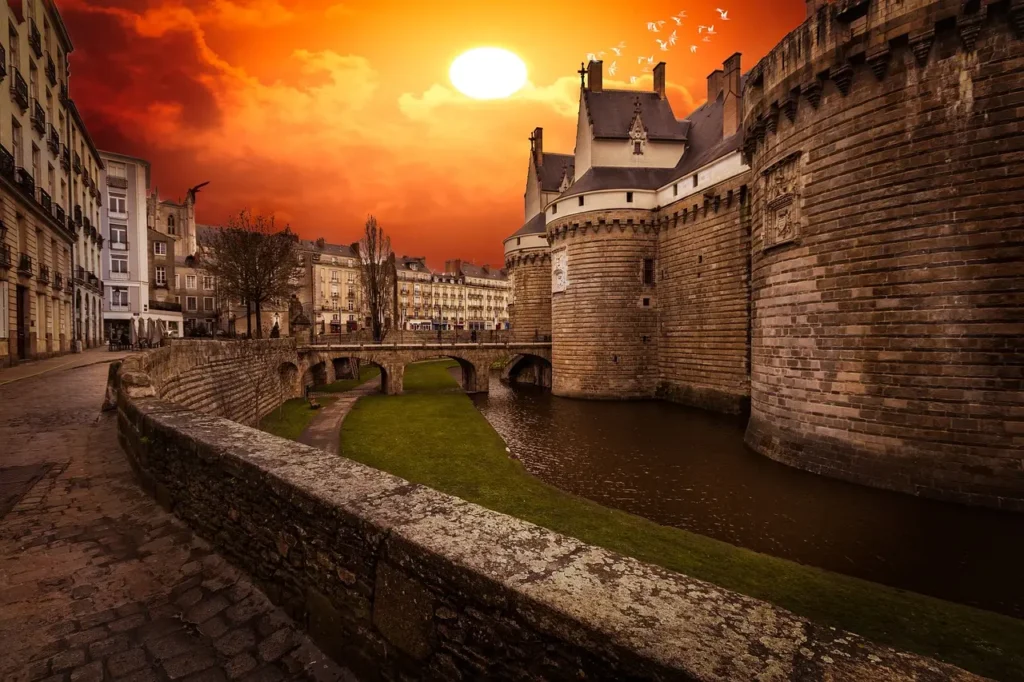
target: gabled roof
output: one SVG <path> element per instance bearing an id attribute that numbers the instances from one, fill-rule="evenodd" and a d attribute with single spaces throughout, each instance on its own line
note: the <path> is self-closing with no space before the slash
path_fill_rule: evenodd
<path id="1" fill-rule="evenodd" d="M 573 154 L 549 153 L 543 153 L 541 165 L 537 169 L 542 192 L 558 192 L 564 173 L 568 170 L 569 177 L 573 178 L 574 168 L 574 158 Z"/>
<path id="2" fill-rule="evenodd" d="M 427 266 L 425 257 L 413 257 L 403 256 L 396 259 L 396 269 L 420 272 L 431 274 L 431 269 Z"/>
<path id="3" fill-rule="evenodd" d="M 629 131 L 634 119 L 637 99 L 640 103 L 641 115 L 649 140 L 672 141 L 687 141 L 689 122 L 677 120 L 667 99 L 661 99 L 657 93 L 629 90 L 603 90 L 599 93 L 584 89 L 584 97 L 590 122 L 593 128 L 594 139 L 629 139 Z"/>

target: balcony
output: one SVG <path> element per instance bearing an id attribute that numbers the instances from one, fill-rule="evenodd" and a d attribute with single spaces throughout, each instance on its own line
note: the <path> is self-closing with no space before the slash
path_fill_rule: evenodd
<path id="1" fill-rule="evenodd" d="M 0 81 L 6 76 L 6 51 L 4 47 L 0 44 Z"/>
<path id="2" fill-rule="evenodd" d="M 15 177 L 15 160 L 13 154 L 0 145 L 0 174 L 14 183 Z"/>
<path id="3" fill-rule="evenodd" d="M 52 199 L 48 192 L 39 187 L 39 203 L 46 213 L 53 216 L 53 206 Z"/>
<path id="4" fill-rule="evenodd" d="M 59 96 L 61 104 L 67 106 L 69 97 L 68 96 L 68 88 L 67 84 L 62 82 L 59 89 Z"/>
<path id="5" fill-rule="evenodd" d="M 14 100 L 20 107 L 23 112 L 27 110 L 29 106 L 28 84 L 16 67 L 13 70 L 13 79 L 11 85 L 11 93 Z"/>
<path id="6" fill-rule="evenodd" d="M 35 186 L 33 177 L 26 169 L 19 167 L 15 171 L 15 182 L 25 195 L 35 200 Z"/>
<path id="7" fill-rule="evenodd" d="M 127 179 L 124 177 L 120 177 L 114 176 L 108 173 L 107 178 L 107 185 L 113 187 L 124 189 L 127 189 Z"/>
<path id="8" fill-rule="evenodd" d="M 86 272 L 83 266 L 77 266 L 74 272 L 74 278 L 77 283 L 82 284 L 86 284 Z"/>
<path id="9" fill-rule="evenodd" d="M 95 236 L 95 232 L 88 217 L 83 218 L 83 223 L 85 232 L 91 236 Z"/>
<path id="10" fill-rule="evenodd" d="M 25 253 L 19 253 L 18 273 L 29 276 L 33 276 L 33 265 L 31 256 Z"/>
<path id="11" fill-rule="evenodd" d="M 9 245 L 4 244 L 0 244 L 0 268 L 5 270 L 10 268 L 12 263 L 11 249 Z"/>
<path id="12" fill-rule="evenodd" d="M 55 156 L 59 154 L 60 148 L 60 139 L 59 134 L 52 122 L 49 126 L 48 146 Z"/>
<path id="13" fill-rule="evenodd" d="M 60 163 L 62 167 L 65 171 L 70 169 L 71 158 L 70 155 L 70 151 L 66 145 L 61 145 Z"/>
<path id="14" fill-rule="evenodd" d="M 73 211 L 75 225 L 82 226 L 83 222 L 82 208 L 81 205 L 75 205 Z"/>
<path id="15" fill-rule="evenodd" d="M 173 312 L 181 312 L 182 308 L 181 304 L 176 302 L 166 301 L 151 300 L 149 306 L 151 310 L 159 310 Z M 167 286 L 165 282 L 163 286 Z"/>
<path id="16" fill-rule="evenodd" d="M 62 274 L 58 272 L 54 276 L 53 288 L 58 291 L 63 290 L 64 286 L 64 278 Z"/>
<path id="17" fill-rule="evenodd" d="M 50 278 L 50 270 L 48 266 L 40 266 L 39 270 L 39 274 L 36 281 L 40 284 L 49 284 Z"/>
<path id="18" fill-rule="evenodd" d="M 60 205 L 54 204 L 54 216 L 56 220 L 61 227 L 66 229 L 68 225 L 66 214 L 64 209 Z"/>
<path id="19" fill-rule="evenodd" d="M 97 288 L 99 287 L 99 281 L 96 275 L 90 272 L 88 274 L 87 283 L 91 286 Z"/>
<path id="20" fill-rule="evenodd" d="M 77 151 L 73 152 L 73 163 L 72 168 L 75 173 L 81 173 L 82 169 L 81 160 L 79 155 Z"/>
<path id="21" fill-rule="evenodd" d="M 129 273 L 125 272 L 111 272 L 109 277 L 111 281 L 129 281 L 130 277 Z"/>
<path id="22" fill-rule="evenodd" d="M 336 300 L 340 298 L 340 293 L 336 292 L 334 292 L 331 294 L 331 298 Z"/>
<path id="23" fill-rule="evenodd" d="M 45 69 L 46 75 L 52 87 L 57 84 L 57 80 L 56 67 L 54 62 L 51 56 L 47 54 L 47 61 Z"/>
<path id="24" fill-rule="evenodd" d="M 128 251 L 128 243 L 125 239 L 125 241 L 111 241 L 109 246 L 112 251 Z"/>
<path id="25" fill-rule="evenodd" d="M 111 311 L 118 312 L 122 312 L 129 311 L 130 307 L 129 303 L 117 301 L 117 302 L 111 301 L 109 305 Z"/>
<path id="26" fill-rule="evenodd" d="M 33 128 L 42 135 L 45 135 L 46 131 L 45 111 L 37 99 L 33 103 L 33 108 L 31 116 L 31 123 Z"/>
<path id="27" fill-rule="evenodd" d="M 36 24 L 35 20 L 30 18 L 29 21 L 29 45 L 37 58 L 41 58 L 43 54 L 41 35 Z"/>

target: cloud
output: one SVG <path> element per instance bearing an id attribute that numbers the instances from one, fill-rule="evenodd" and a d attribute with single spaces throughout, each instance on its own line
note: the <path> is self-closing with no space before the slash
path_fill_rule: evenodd
<path id="1" fill-rule="evenodd" d="M 203 19 L 214 22 L 226 28 L 244 28 L 257 26 L 264 27 L 276 26 L 290 22 L 295 18 L 295 14 L 274 0 L 251 0 L 245 3 L 232 2 L 231 0 L 214 0 L 213 7 L 202 15 Z"/>
<path id="2" fill-rule="evenodd" d="M 398 100 L 399 110 L 410 119 L 420 121 L 428 119 L 439 109 L 447 107 L 468 107 L 483 111 L 492 109 L 496 106 L 507 107 L 509 103 L 529 102 L 542 104 L 551 107 L 558 115 L 573 118 L 577 115 L 579 88 L 575 78 L 571 77 L 563 77 L 546 86 L 538 86 L 528 81 L 524 87 L 509 97 L 501 100 L 479 100 L 471 98 L 448 86 L 435 83 L 418 96 L 411 93 L 403 93 Z"/>

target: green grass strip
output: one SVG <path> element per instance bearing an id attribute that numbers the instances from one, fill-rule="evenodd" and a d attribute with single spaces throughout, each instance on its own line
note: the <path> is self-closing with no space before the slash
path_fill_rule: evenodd
<path id="1" fill-rule="evenodd" d="M 318 412 L 310 408 L 308 401 L 304 398 L 295 398 L 284 402 L 277 408 L 262 419 L 260 423 L 260 429 L 277 436 L 291 440 L 297 440 L 301 434 Z M 334 398 L 322 398 L 317 400 L 323 407 L 335 400 Z"/>
<path id="2" fill-rule="evenodd" d="M 451 392 L 457 385 L 446 369 L 452 361 L 407 365 L 404 386 L 418 392 L 395 396 L 374 395 L 360 399 L 342 425 L 341 448 L 346 457 L 495 510 L 608 549 L 776 604 L 817 622 L 851 631 L 883 644 L 933 657 L 999 680 L 1024 680 L 1024 621 L 769 556 L 680 529 L 669 527 L 565 493 L 529 474 L 520 463 L 507 457 L 504 442 L 464 393 Z"/>
<path id="3" fill-rule="evenodd" d="M 315 392 L 320 393 L 338 393 L 350 390 L 380 375 L 380 368 L 374 365 L 364 364 L 360 367 L 359 377 L 356 379 L 347 379 L 339 380 L 327 385 L 315 387 Z"/>

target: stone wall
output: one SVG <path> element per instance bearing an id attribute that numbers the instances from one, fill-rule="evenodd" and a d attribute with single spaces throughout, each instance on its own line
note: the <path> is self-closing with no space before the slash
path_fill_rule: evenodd
<path id="1" fill-rule="evenodd" d="M 751 71 L 744 100 L 745 149 L 752 159 L 753 287 L 752 412 L 747 441 L 762 454 L 818 473 L 937 498 L 1024 510 L 1024 357 L 1021 353 L 1024 289 L 1024 5 L 1019 2 L 946 3 L 888 0 L 825 5 Z"/>
<path id="2" fill-rule="evenodd" d="M 527 341 L 549 339 L 552 333 L 551 318 L 552 306 L 551 279 L 551 260 L 547 250 L 512 254 L 506 260 L 506 265 L 513 283 L 513 303 L 510 313 L 512 339 L 516 341 Z"/>
<path id="3" fill-rule="evenodd" d="M 118 424 L 120 442 L 145 488 L 260 583 L 266 593 L 308 631 L 320 647 L 366 680 L 767 680 L 868 680 L 937 679 L 965 682 L 979 679 L 955 668 L 876 645 L 850 634 L 819 626 L 770 605 L 579 542 L 319 450 L 292 443 L 159 397 L 177 371 L 198 372 L 202 341 L 127 357 L 119 375 Z M 244 412 L 245 406 L 203 402 L 203 411 Z"/>
<path id="4" fill-rule="evenodd" d="M 657 287 L 643 285 L 643 260 L 657 257 L 657 230 L 650 211 L 639 209 L 594 211 L 577 214 L 549 223 L 548 228 L 553 266 L 559 252 L 564 249 L 567 255 L 568 285 L 564 291 L 552 293 L 552 391 L 556 396 L 621 399 L 653 396 L 657 384 L 658 306 Z"/>
<path id="5" fill-rule="evenodd" d="M 659 299 L 658 382 L 657 392 L 660 397 L 706 409 L 730 413 L 746 413 L 749 402 L 749 228 L 750 207 L 746 191 L 747 173 L 705 190 L 701 197 L 690 197 L 662 209 L 658 248 Z"/>

